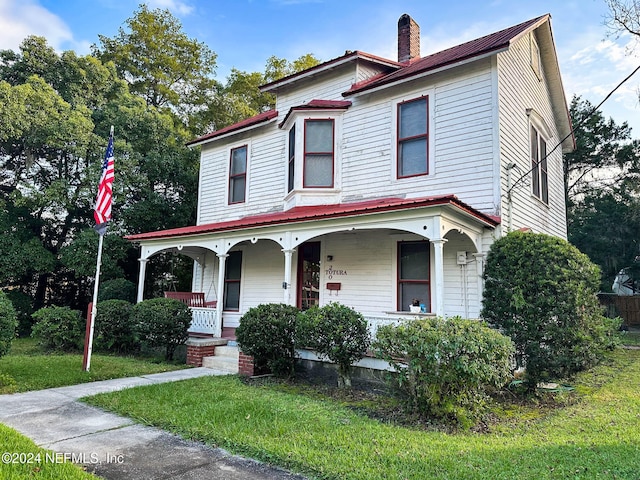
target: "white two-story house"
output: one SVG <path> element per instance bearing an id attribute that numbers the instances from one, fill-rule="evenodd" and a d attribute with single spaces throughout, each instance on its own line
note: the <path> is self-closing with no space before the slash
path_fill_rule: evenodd
<path id="1" fill-rule="evenodd" d="M 207 310 L 209 320 L 195 320 L 191 330 L 232 338 L 244 311 L 263 303 L 287 303 L 303 309 L 336 301 L 358 310 L 373 326 L 419 315 L 478 317 L 481 308 L 483 261 L 494 239 L 521 227 L 566 238 L 562 153 L 575 147 L 548 14 L 432 55 L 421 57 L 419 27 L 407 14 L 398 21 L 398 60 L 389 60 L 355 50 L 261 88 L 276 95 L 276 108 L 191 141 L 189 145 L 201 147 L 197 225 L 129 236 L 141 246 L 139 301 L 142 297 L 146 262 L 160 252 L 173 251 L 194 258 L 193 290 L 218 306 Z M 409 311 L 414 298 L 421 307 L 420 314 Z"/>

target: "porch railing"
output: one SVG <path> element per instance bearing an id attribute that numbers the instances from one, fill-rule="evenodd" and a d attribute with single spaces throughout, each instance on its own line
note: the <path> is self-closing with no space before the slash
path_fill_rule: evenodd
<path id="1" fill-rule="evenodd" d="M 193 333 L 202 333 L 215 335 L 217 331 L 219 331 L 217 323 L 217 308 L 201 307 L 190 307 L 192 314 L 192 322 L 188 332 Z"/>
<path id="2" fill-rule="evenodd" d="M 375 339 L 378 330 L 381 326 L 386 325 L 396 325 L 400 324 L 404 320 L 407 318 L 402 319 L 398 318 L 399 319 L 384 317 L 364 317 L 367 321 L 371 339 Z"/>

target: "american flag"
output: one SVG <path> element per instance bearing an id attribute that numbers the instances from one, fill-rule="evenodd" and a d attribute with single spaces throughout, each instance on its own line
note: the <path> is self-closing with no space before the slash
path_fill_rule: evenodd
<path id="1" fill-rule="evenodd" d="M 96 222 L 96 228 L 102 228 L 106 227 L 106 222 L 111 218 L 112 200 L 112 186 L 114 178 L 114 159 L 113 136 L 113 126 L 112 128 L 107 149 L 105 154 L 101 176 L 94 211 L 94 218 Z"/>

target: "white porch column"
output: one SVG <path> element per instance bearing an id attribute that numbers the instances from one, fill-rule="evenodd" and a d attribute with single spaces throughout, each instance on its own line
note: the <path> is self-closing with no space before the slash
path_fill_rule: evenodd
<path id="1" fill-rule="evenodd" d="M 445 239 L 437 239 L 430 241 L 434 246 L 434 263 L 435 285 L 435 312 L 437 316 L 444 317 L 444 271 L 443 250 L 444 244 L 448 241 Z"/>
<path id="2" fill-rule="evenodd" d="M 285 257 L 285 264 L 283 288 L 284 292 L 283 299 L 283 303 L 287 305 L 291 305 L 291 279 L 292 257 L 296 249 L 281 249 Z"/>
<path id="3" fill-rule="evenodd" d="M 144 287 L 146 268 L 146 264 L 148 260 L 147 258 L 140 258 L 139 260 L 140 264 L 139 273 L 138 285 L 137 296 L 137 304 L 143 300 L 144 291 Z"/>
<path id="4" fill-rule="evenodd" d="M 217 256 L 219 260 L 218 282 L 217 297 L 217 303 L 216 314 L 217 318 L 216 325 L 216 332 L 214 333 L 214 337 L 221 337 L 222 331 L 222 314 L 224 306 L 224 288 L 225 270 L 226 260 L 229 254 L 218 254 Z"/>
<path id="5" fill-rule="evenodd" d="M 477 279 L 478 303 L 481 310 L 482 304 L 484 285 L 483 279 L 484 267 L 484 261 L 485 253 L 475 253 L 472 254 L 476 261 Z"/>

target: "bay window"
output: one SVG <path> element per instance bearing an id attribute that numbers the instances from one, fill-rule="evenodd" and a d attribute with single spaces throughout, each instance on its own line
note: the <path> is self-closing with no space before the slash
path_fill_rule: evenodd
<path id="1" fill-rule="evenodd" d="M 334 119 L 306 119 L 305 124 L 303 174 L 303 187 L 319 188 L 326 187 L 330 188 L 334 186 Z"/>

